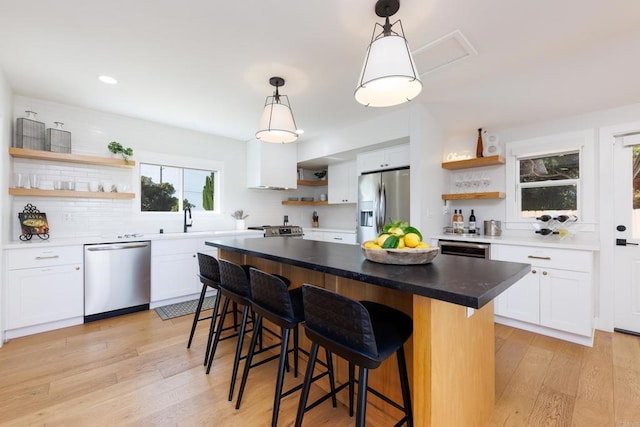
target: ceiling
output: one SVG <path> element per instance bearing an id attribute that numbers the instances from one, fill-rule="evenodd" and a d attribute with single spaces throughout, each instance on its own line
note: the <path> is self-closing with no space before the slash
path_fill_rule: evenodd
<path id="1" fill-rule="evenodd" d="M 374 13 L 374 0 L 327 0 L 321 1 L 275 0 L 219 1 L 205 0 L 113 0 L 106 2 L 79 0 L 0 0 L 0 64 L 14 93 L 159 122 L 242 140 L 253 138 L 265 97 L 273 92 L 268 77 L 279 75 L 287 80 L 280 92 L 289 96 L 298 126 L 306 131 L 300 141 L 386 113 L 390 109 L 366 108 L 356 103 L 353 93 L 375 22 L 382 22 Z M 413 101 L 425 105 L 442 124 L 448 137 L 474 137 L 476 127 L 496 129 L 640 102 L 640 24 L 640 2 L 629 0 L 540 0 L 533 2 L 494 0 L 401 0 L 400 17 L 413 52 L 458 29 L 478 53 L 422 75 L 423 92 Z M 113 87 L 96 80 L 101 73 L 113 76 L 120 82 Z"/>

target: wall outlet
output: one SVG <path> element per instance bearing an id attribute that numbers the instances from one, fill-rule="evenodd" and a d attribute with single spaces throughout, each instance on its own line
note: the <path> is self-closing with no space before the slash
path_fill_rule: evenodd
<path id="1" fill-rule="evenodd" d="M 64 213 L 63 216 L 63 221 L 66 222 L 71 222 L 73 221 L 73 217 L 71 213 Z"/>
<path id="2" fill-rule="evenodd" d="M 448 205 L 444 205 L 443 208 L 443 215 L 448 215 L 449 213 L 449 207 Z"/>

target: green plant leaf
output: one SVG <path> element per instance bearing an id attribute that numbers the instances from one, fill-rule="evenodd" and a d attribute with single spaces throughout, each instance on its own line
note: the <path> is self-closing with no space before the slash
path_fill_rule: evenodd
<path id="1" fill-rule="evenodd" d="M 382 247 L 385 249 L 394 249 L 398 247 L 400 238 L 398 236 L 390 235 L 384 242 Z"/>
<path id="2" fill-rule="evenodd" d="M 403 233 L 404 231 L 405 235 L 409 233 L 414 233 L 418 235 L 421 242 L 423 239 L 423 237 L 420 231 L 414 227 L 410 226 L 407 226 L 403 228 Z"/>

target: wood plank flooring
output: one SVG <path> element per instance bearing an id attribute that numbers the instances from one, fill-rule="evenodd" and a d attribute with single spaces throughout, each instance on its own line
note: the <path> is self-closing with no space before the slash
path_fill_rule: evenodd
<path id="1" fill-rule="evenodd" d="M 231 340 L 221 342 L 211 374 L 206 376 L 202 365 L 208 324 L 201 323 L 191 350 L 185 349 L 192 316 L 163 321 L 152 310 L 11 340 L 0 349 L 0 425 L 5 426 L 122 426 L 268 426 L 270 422 L 276 366 L 273 362 L 252 370 L 241 409 L 237 411 L 227 398 L 235 341 Z M 640 426 L 640 337 L 597 332 L 594 348 L 588 348 L 496 324 L 496 407 L 489 426 Z M 305 426 L 329 425 L 336 427 L 354 425 L 344 405 L 334 409 L 326 402 L 305 415 Z M 296 393 L 283 400 L 279 422 L 281 426 L 293 426 L 298 397 Z M 397 414 L 385 415 L 370 403 L 367 416 L 368 426 L 393 426 Z M 285 386 L 290 387 L 300 381 L 289 374 Z M 314 388 L 311 397 L 320 395 L 320 388 Z"/>

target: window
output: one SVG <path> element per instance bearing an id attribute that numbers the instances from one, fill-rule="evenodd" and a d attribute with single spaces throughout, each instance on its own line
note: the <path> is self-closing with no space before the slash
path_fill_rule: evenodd
<path id="1" fill-rule="evenodd" d="M 140 186 L 141 212 L 178 212 L 188 207 L 197 211 L 215 211 L 217 198 L 215 189 L 218 175 L 218 171 L 185 168 L 152 164 L 140 163 Z"/>
<path id="2" fill-rule="evenodd" d="M 546 214 L 565 214 L 578 215 L 580 184 L 580 155 L 579 150 L 565 153 L 518 158 L 518 173 L 519 177 L 518 188 L 520 207 L 520 217 L 525 218 L 534 218 Z"/>
<path id="3" fill-rule="evenodd" d="M 544 215 L 576 215 L 581 223 L 581 229 L 585 231 L 593 231 L 596 218 L 596 203 L 598 191 L 598 179 L 596 167 L 595 129 L 554 134 L 523 140 L 508 141 L 505 145 L 506 175 L 506 227 L 510 229 L 531 230 L 531 225 L 535 218 Z"/>

